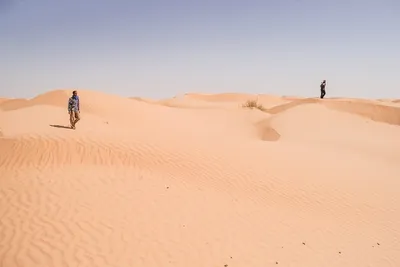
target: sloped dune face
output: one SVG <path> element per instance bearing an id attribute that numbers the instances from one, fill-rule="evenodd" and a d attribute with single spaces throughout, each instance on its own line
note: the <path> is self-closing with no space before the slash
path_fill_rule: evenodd
<path id="1" fill-rule="evenodd" d="M 212 94 L 198 94 L 192 93 L 190 94 L 186 94 L 185 96 L 190 98 L 211 102 L 243 102 L 249 99 L 250 98 L 254 98 L 255 96 L 256 95 L 246 94 L 232 93 Z"/>
<path id="2" fill-rule="evenodd" d="M 10 100 L 5 100 L 1 102 L 0 103 L 0 109 L 5 111 L 14 110 L 25 107 L 29 101 L 26 99 L 8 99 Z"/>
<path id="3" fill-rule="evenodd" d="M 175 98 L 165 99 L 156 102 L 156 104 L 168 107 L 178 108 L 193 109 L 237 109 L 238 105 L 238 103 L 226 101 L 222 102 L 213 101 L 209 101 L 188 97 L 173 97 Z"/>
<path id="4" fill-rule="evenodd" d="M 343 101 L 339 102 L 328 102 L 324 105 L 335 110 L 344 111 L 353 114 L 359 115 L 374 121 L 386 123 L 396 125 L 400 125 L 400 107 L 388 106 L 383 104 L 373 103 L 367 103 L 352 101 Z"/>
<path id="5" fill-rule="evenodd" d="M 361 116 L 374 121 L 396 125 L 400 125 L 400 108 L 395 106 L 387 105 L 380 103 L 376 101 L 358 100 L 351 100 L 341 99 L 337 101 L 327 100 L 320 101 L 320 100 L 313 98 L 303 99 L 295 100 L 291 102 L 275 106 L 271 108 L 264 110 L 268 113 L 273 114 L 278 114 L 284 112 L 293 108 L 309 104 L 316 104 L 324 106 L 334 110 L 340 111 L 352 114 Z"/>
<path id="6" fill-rule="evenodd" d="M 202 94 L 186 94 L 185 97 L 187 99 L 193 99 L 220 105 L 226 105 L 226 103 L 237 105 L 241 105 L 248 101 L 257 101 L 257 103 L 262 105 L 265 107 L 272 107 L 278 105 L 283 104 L 288 102 L 288 100 L 284 98 L 276 96 L 259 94 L 250 94 L 228 93 L 221 94 L 208 94 L 210 95 Z"/>
<path id="7" fill-rule="evenodd" d="M 400 127 L 396 122 L 396 109 L 383 103 L 380 107 L 375 101 L 300 99 L 289 100 L 278 97 L 259 96 L 258 100 L 271 104 L 263 110 L 242 108 L 239 104 L 248 100 L 248 95 L 242 98 L 232 95 L 219 101 L 220 95 L 201 99 L 186 96 L 162 103 L 125 98 L 93 91 L 79 90 L 81 102 L 81 120 L 74 131 L 68 128 L 67 100 L 71 92 L 59 90 L 46 93 L 29 100 L 10 100 L 0 103 L 0 265 L 11 266 L 274 266 L 400 266 L 400 179 Z"/>
<path id="8" fill-rule="evenodd" d="M 69 91 L 65 90 L 56 90 L 39 95 L 29 101 L 31 106 L 38 105 L 45 105 L 61 107 L 67 107 L 68 101 L 68 99 L 71 95 L 73 90 Z"/>
<path id="9" fill-rule="evenodd" d="M 349 145 L 360 141 L 362 143 L 369 144 L 378 142 L 378 144 L 387 145 L 388 150 L 392 144 L 400 144 L 397 140 L 398 127 L 392 125 L 386 122 L 382 123 L 376 123 L 368 117 L 358 115 L 358 111 L 348 115 L 347 110 L 343 111 L 338 111 L 319 104 L 307 104 L 300 105 L 282 112 L 274 116 L 271 124 L 283 137 L 295 140 L 301 140 L 309 142 L 325 142 L 334 144 L 335 142 L 346 141 Z"/>
<path id="10" fill-rule="evenodd" d="M 0 109 L 7 111 L 15 110 L 32 106 L 39 105 L 46 105 L 62 107 L 66 107 L 68 102 L 68 96 L 67 91 L 59 90 L 55 90 L 57 91 L 53 91 L 39 95 L 32 99 L 11 99 L 4 101 L 0 102 Z"/>
<path id="11" fill-rule="evenodd" d="M 130 99 L 138 101 L 141 101 L 149 103 L 154 103 L 157 101 L 155 100 L 146 98 L 138 97 L 130 97 Z"/>

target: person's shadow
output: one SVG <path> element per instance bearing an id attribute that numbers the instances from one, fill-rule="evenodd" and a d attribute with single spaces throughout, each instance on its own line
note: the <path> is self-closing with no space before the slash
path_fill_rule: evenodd
<path id="1" fill-rule="evenodd" d="M 72 130 L 71 127 L 67 126 L 59 125 L 49 125 L 50 127 L 59 128 Z"/>

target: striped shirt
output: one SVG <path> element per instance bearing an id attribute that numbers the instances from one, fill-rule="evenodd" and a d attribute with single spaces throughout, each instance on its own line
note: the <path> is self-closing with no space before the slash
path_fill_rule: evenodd
<path id="1" fill-rule="evenodd" d="M 80 111 L 79 102 L 79 97 L 77 96 L 73 96 L 69 98 L 68 106 L 68 110 L 69 112 L 73 111 L 77 112 L 75 111 Z"/>

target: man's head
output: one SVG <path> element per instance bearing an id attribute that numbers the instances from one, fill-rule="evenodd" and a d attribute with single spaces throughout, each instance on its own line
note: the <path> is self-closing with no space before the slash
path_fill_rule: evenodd
<path id="1" fill-rule="evenodd" d="M 77 94 L 78 94 L 76 90 L 75 89 L 72 93 L 73 96 L 77 96 Z"/>
<path id="2" fill-rule="evenodd" d="M 323 80 L 323 83 L 326 83 L 326 80 Z"/>

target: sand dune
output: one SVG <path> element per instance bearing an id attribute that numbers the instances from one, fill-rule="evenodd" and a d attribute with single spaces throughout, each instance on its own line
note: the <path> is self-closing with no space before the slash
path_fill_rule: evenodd
<path id="1" fill-rule="evenodd" d="M 237 109 L 239 103 L 226 101 L 224 102 L 219 102 L 209 101 L 202 99 L 198 99 L 194 97 L 186 96 L 182 96 L 184 97 L 177 97 L 166 99 L 160 100 L 154 103 L 164 106 L 176 108 L 199 109 Z"/>
<path id="2" fill-rule="evenodd" d="M 343 111 L 362 116 L 375 121 L 396 125 L 400 125 L 400 107 L 379 104 L 377 103 L 367 103 L 363 102 L 347 101 L 333 102 L 327 101 L 325 104 L 326 106 L 336 110 Z"/>
<path id="3" fill-rule="evenodd" d="M 4 110 L 5 111 L 18 109 L 22 107 L 26 106 L 29 101 L 30 100 L 24 99 L 7 99 L 1 102 L 0 103 L 0 110 Z"/>
<path id="4" fill-rule="evenodd" d="M 210 94 L 188 93 L 184 96 L 190 98 L 197 99 L 205 101 L 214 102 L 243 102 L 250 98 L 257 96 L 255 95 L 246 94 L 232 93 L 211 94 Z"/>
<path id="5" fill-rule="evenodd" d="M 346 112 L 359 115 L 375 121 L 380 122 L 397 125 L 400 125 L 400 108 L 398 107 L 372 101 L 368 104 L 365 100 L 363 101 L 355 101 L 347 99 L 333 100 L 327 99 L 321 100 L 313 98 L 295 100 L 291 102 L 273 107 L 265 110 L 265 112 L 272 114 L 277 114 L 293 108 L 299 106 L 307 104 L 319 104 L 335 110 Z"/>
<path id="6" fill-rule="evenodd" d="M 151 104 L 155 104 L 159 101 L 153 99 L 138 97 L 131 97 L 129 98 L 135 101 L 139 101 Z"/>
<path id="7" fill-rule="evenodd" d="M 249 94 L 227 93 L 223 93 L 221 94 L 208 94 L 210 95 L 202 94 L 186 94 L 185 97 L 209 102 L 213 102 L 221 105 L 221 103 L 236 103 L 236 107 L 239 103 L 240 105 L 249 100 L 256 100 L 260 104 L 261 104 L 265 107 L 271 107 L 288 102 L 288 100 L 282 97 L 270 95 L 258 94 Z"/>
<path id="8" fill-rule="evenodd" d="M 213 266 L 400 266 L 400 144 L 399 107 L 388 102 L 347 99 L 301 99 L 262 95 L 228 94 L 210 95 L 192 94 L 159 101 L 123 98 L 94 91 L 79 91 L 82 104 L 82 119 L 75 130 L 68 129 L 68 115 L 65 107 L 70 91 L 58 90 L 42 94 L 30 100 L 16 99 L 0 101 L 0 266 Z M 241 108 L 241 104 L 254 97 L 266 107 L 264 111 Z"/>

